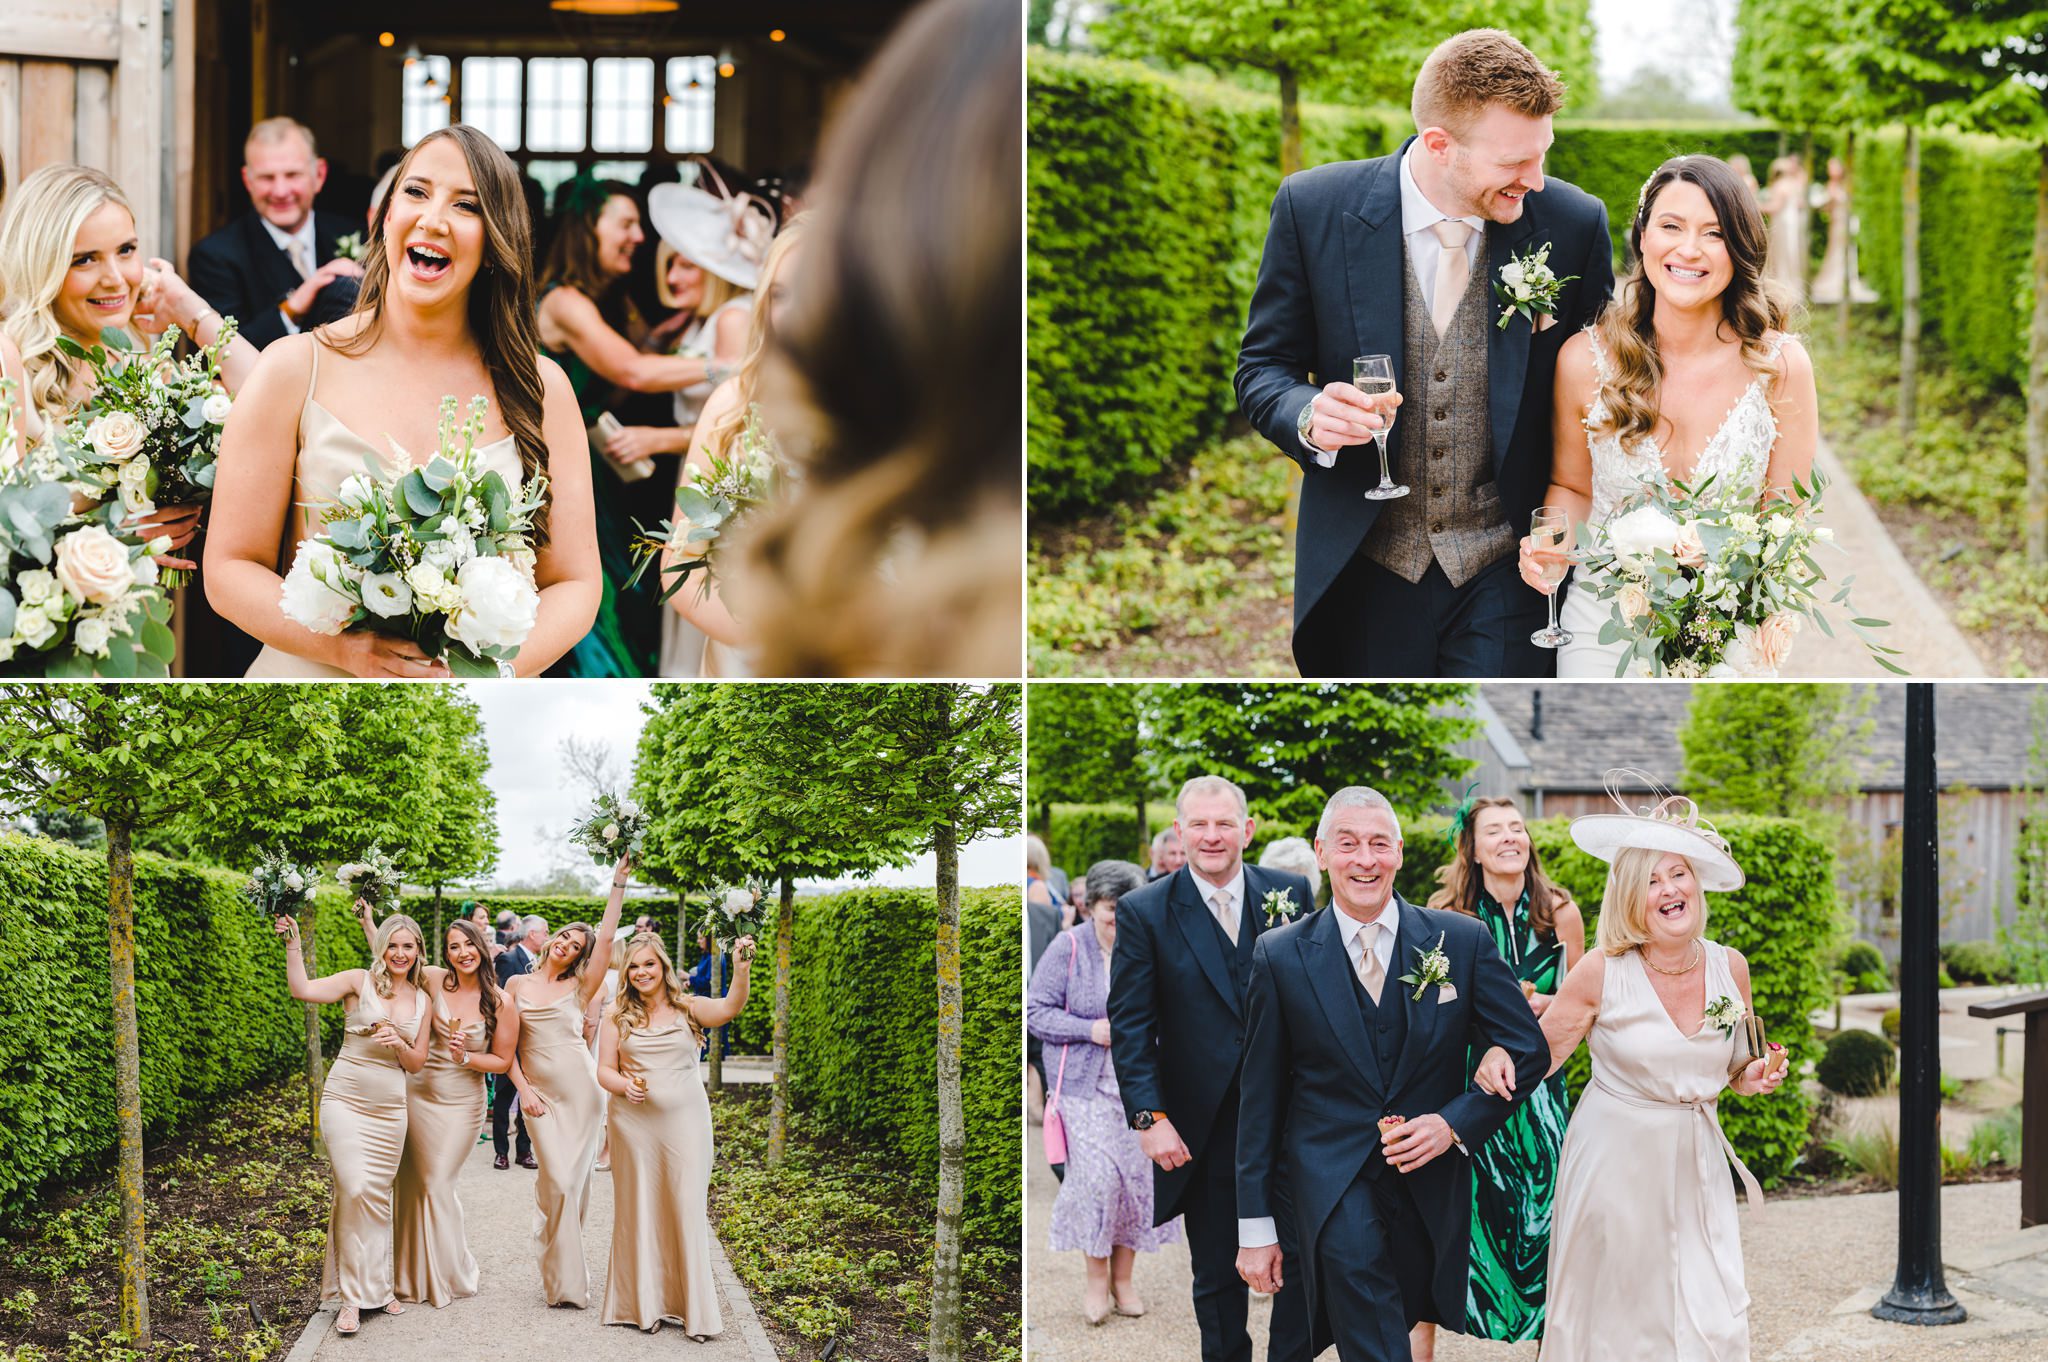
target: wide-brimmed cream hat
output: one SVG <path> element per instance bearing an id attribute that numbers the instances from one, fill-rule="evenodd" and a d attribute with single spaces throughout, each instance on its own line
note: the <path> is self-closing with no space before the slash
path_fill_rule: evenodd
<path id="1" fill-rule="evenodd" d="M 695 186 L 673 182 L 655 185 L 649 193 L 649 217 L 660 239 L 694 264 L 749 292 L 757 288 L 761 268 L 775 231 L 773 214 L 750 194 L 717 194 Z M 713 183 L 724 189 L 714 176 Z"/>
<path id="2" fill-rule="evenodd" d="M 1585 815 L 1572 820 L 1569 833 L 1577 847 L 1610 864 L 1621 850 L 1640 848 L 1679 854 L 1686 858 L 1703 890 L 1725 892 L 1742 888 L 1745 874 L 1733 858 L 1726 842 L 1700 814 L 1693 800 L 1671 793 L 1642 772 L 1623 768 L 1606 772 L 1606 790 L 1621 812 Z M 1647 804 L 1633 805 L 1623 792 L 1624 788 L 1648 788 L 1651 798 Z"/>

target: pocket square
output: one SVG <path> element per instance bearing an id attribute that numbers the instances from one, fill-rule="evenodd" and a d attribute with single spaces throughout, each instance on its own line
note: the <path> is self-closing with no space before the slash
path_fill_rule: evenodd
<path id="1" fill-rule="evenodd" d="M 1438 996 L 1439 1005 L 1455 1001 L 1458 996 L 1456 988 L 1449 984 L 1439 985 Z"/>

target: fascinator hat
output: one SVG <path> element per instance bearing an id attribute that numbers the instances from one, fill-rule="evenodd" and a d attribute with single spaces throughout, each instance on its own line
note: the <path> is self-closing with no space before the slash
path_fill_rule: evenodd
<path id="1" fill-rule="evenodd" d="M 1670 792 L 1646 774 L 1629 768 L 1615 768 L 1605 774 L 1606 791 L 1621 811 L 1580 816 L 1570 823 L 1570 837 L 1580 849 L 1610 864 L 1623 849 L 1644 849 L 1684 855 L 1703 889 L 1718 892 L 1738 890 L 1746 883 L 1744 873 L 1711 823 L 1701 817 L 1693 800 Z M 1633 803 L 1623 790 L 1648 787 L 1647 803 Z"/>
<path id="2" fill-rule="evenodd" d="M 649 217 L 660 239 L 693 264 L 750 292 L 758 287 L 760 271 L 775 231 L 773 214 L 766 204 L 750 194 L 730 192 L 712 169 L 704 172 L 721 193 L 677 182 L 658 184 L 649 192 Z"/>

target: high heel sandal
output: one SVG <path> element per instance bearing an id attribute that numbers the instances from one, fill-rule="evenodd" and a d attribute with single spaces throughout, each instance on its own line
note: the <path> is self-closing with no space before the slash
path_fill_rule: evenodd
<path id="1" fill-rule="evenodd" d="M 360 1308 L 353 1306 L 343 1306 L 338 1314 L 334 1329 L 338 1335 L 347 1337 L 356 1335 L 360 1329 Z"/>

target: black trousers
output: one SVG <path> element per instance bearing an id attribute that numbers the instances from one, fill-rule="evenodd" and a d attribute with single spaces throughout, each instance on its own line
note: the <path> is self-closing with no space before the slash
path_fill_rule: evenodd
<path id="1" fill-rule="evenodd" d="M 1411 583 L 1360 553 L 1355 555 L 1315 608 L 1304 628 L 1317 634 L 1316 655 L 1339 677 L 1432 678 L 1554 677 L 1555 652 L 1530 643 L 1529 636 L 1547 623 L 1545 599 L 1519 579 L 1516 556 L 1510 555 L 1486 567 L 1460 587 L 1455 587 L 1433 560 L 1420 582 Z"/>
<path id="2" fill-rule="evenodd" d="M 499 1157 L 508 1155 L 508 1135 L 507 1126 L 512 1104 L 517 1095 L 515 1086 L 507 1075 L 494 1075 L 491 1126 L 494 1151 Z M 517 1119 L 516 1143 L 518 1157 L 523 1159 L 531 1153 L 531 1144 L 522 1112 Z"/>
<path id="3" fill-rule="evenodd" d="M 1200 1332 L 1202 1362 L 1251 1362 L 1252 1350 L 1248 1329 L 1249 1289 L 1236 1271 L 1239 1230 L 1236 1191 L 1236 1092 L 1234 1088 L 1226 1099 L 1227 1112 L 1218 1120 L 1219 1130 L 1197 1161 L 1194 1174 L 1180 1201 L 1193 1272 L 1193 1303 Z M 1283 1258 L 1283 1288 L 1274 1299 L 1267 1355 L 1271 1362 L 1308 1362 L 1312 1358 L 1304 1281 L 1294 1246 L 1291 1204 L 1278 1216 Z"/>
<path id="4" fill-rule="evenodd" d="M 1409 1362 L 1408 1332 L 1419 1320 L 1437 1318 L 1431 1282 L 1435 1261 L 1431 1238 L 1401 1174 L 1386 1170 L 1373 1180 L 1361 1169 L 1325 1224 L 1317 1248 L 1318 1294 L 1333 1333 L 1340 1362 Z"/>

